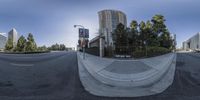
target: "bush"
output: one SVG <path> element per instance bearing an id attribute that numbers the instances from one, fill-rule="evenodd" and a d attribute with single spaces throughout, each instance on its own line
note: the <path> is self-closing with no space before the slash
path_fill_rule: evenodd
<path id="1" fill-rule="evenodd" d="M 133 52 L 133 57 L 136 58 L 141 58 L 146 56 L 146 51 L 140 50 L 135 50 L 137 51 Z"/>
<path id="2" fill-rule="evenodd" d="M 144 49 L 140 50 L 136 50 L 133 54 L 134 57 L 137 58 L 148 57 L 152 57 L 161 55 L 171 52 L 171 50 L 163 47 L 147 47 L 147 53 L 146 55 L 146 50 Z"/>

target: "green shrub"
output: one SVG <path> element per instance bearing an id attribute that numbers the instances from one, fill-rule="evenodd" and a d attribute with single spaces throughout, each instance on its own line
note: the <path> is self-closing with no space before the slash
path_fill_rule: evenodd
<path id="1" fill-rule="evenodd" d="M 163 47 L 147 47 L 147 52 L 146 49 L 138 50 L 136 50 L 133 54 L 134 57 L 136 58 L 151 57 L 162 55 L 168 53 L 172 51 L 168 49 Z"/>

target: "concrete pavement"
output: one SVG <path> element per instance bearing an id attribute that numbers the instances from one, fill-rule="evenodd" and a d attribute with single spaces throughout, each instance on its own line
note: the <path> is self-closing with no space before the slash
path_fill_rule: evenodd
<path id="1" fill-rule="evenodd" d="M 79 69 L 82 69 L 79 74 L 82 82 L 87 91 L 95 95 L 101 96 L 118 97 L 131 97 L 144 96 L 151 95 L 159 93 L 163 91 L 172 84 L 174 76 L 176 61 L 176 55 L 174 54 L 167 54 L 162 56 L 145 59 L 137 60 L 120 60 L 104 58 L 101 58 L 87 54 L 86 55 L 86 59 L 83 60 L 81 55 L 82 54 L 78 53 L 78 59 Z M 86 73 L 88 72 L 89 74 Z M 92 81 L 97 81 L 95 82 Z M 101 85 L 98 84 L 103 84 Z M 100 87 L 98 88 L 95 87 Z"/>

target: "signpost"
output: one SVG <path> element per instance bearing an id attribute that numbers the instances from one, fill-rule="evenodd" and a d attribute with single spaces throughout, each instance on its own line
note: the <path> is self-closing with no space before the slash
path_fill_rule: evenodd
<path id="1" fill-rule="evenodd" d="M 85 29 L 85 38 L 89 38 L 89 29 Z"/>
<path id="2" fill-rule="evenodd" d="M 89 29 L 79 28 L 79 37 L 82 38 L 89 38 Z"/>
<path id="3" fill-rule="evenodd" d="M 79 39 L 81 43 L 81 47 L 83 48 L 83 54 L 84 52 L 83 59 L 85 59 L 85 48 L 86 42 L 85 44 L 86 40 L 85 41 L 86 37 L 88 40 L 89 36 L 89 29 L 85 29 L 84 26 L 80 25 L 74 25 L 75 29 L 77 26 L 82 28 L 79 28 L 79 38 L 83 38 L 82 42 L 80 39 Z"/>

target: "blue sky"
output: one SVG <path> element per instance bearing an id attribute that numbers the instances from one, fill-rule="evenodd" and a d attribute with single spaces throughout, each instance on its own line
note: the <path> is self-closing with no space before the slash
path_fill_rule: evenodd
<path id="1" fill-rule="evenodd" d="M 55 43 L 64 43 L 66 46 L 73 47 L 77 44 L 78 34 L 78 30 L 73 27 L 74 24 L 80 24 L 90 29 L 90 38 L 96 36 L 98 31 L 98 16 L 97 12 L 104 9 L 114 9 L 123 11 L 127 15 L 128 23 L 132 20 L 136 20 L 139 22 L 143 20 L 145 21 L 151 19 L 153 15 L 157 14 L 161 14 L 165 16 L 167 26 L 171 33 L 177 34 L 178 47 L 180 47 L 183 41 L 194 35 L 200 31 L 200 12 L 199 8 L 200 0 L 0 0 L 0 32 L 6 33 L 13 28 L 16 28 L 20 35 L 24 35 L 27 36 L 27 33 L 32 32 L 38 45 L 46 45 L 48 46 Z"/>

